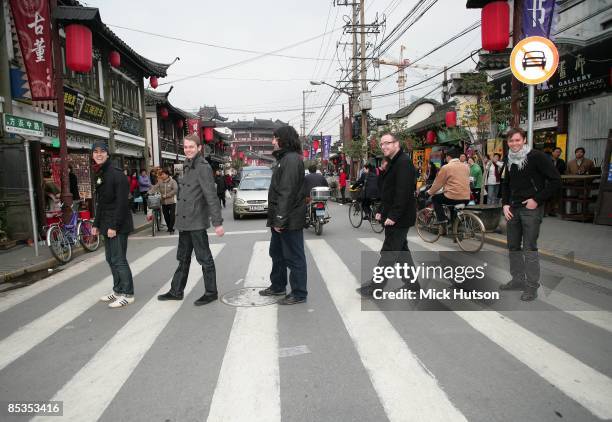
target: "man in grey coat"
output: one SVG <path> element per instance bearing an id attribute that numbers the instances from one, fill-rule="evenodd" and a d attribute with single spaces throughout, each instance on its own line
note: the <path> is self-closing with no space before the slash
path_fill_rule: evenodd
<path id="1" fill-rule="evenodd" d="M 177 211 L 175 228 L 179 230 L 179 240 L 177 252 L 177 259 L 179 263 L 172 280 L 170 292 L 158 296 L 158 300 L 182 300 L 189 273 L 192 252 L 195 251 L 197 261 L 202 266 L 205 289 L 205 294 L 193 303 L 197 306 L 204 305 L 217 300 L 216 271 L 212 254 L 210 250 L 206 229 L 210 226 L 209 217 L 215 229 L 216 235 L 220 237 L 224 235 L 220 205 L 217 197 L 215 184 L 211 167 L 201 155 L 201 141 L 197 135 L 192 134 L 184 138 L 184 150 L 186 158 L 183 177 L 179 181 L 179 187 L 177 199 Z"/>

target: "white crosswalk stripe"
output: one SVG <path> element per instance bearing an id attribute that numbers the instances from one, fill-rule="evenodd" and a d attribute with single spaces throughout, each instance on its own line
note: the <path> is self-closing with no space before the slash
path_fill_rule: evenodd
<path id="1" fill-rule="evenodd" d="M 326 286 L 359 353 L 360 357 L 390 421 L 404 421 L 408 419 L 418 421 L 466 421 L 465 417 L 451 402 L 434 377 L 406 344 L 384 315 L 378 312 L 365 312 L 361 310 L 359 295 L 354 291 L 360 284 L 330 246 L 323 240 L 308 240 L 307 245 L 322 276 Z M 380 345 L 384 343 L 385 353 L 381 353 Z"/>
<path id="2" fill-rule="evenodd" d="M 51 400 L 64 402 L 64 411 L 62 420 L 71 421 L 95 421 L 99 418 L 157 338 L 182 305 L 183 301 L 173 301 L 159 302 L 156 295 L 128 321 L 96 354 Z M 184 293 L 186 298 L 193 289 L 201 277 L 200 265 L 193 261 L 190 268 L 189 277 Z M 217 256 L 225 244 L 211 244 L 210 248 L 214 258 Z M 170 287 L 171 279 L 159 290 L 158 294 L 166 293 Z M 34 418 L 33 421 L 45 420 L 42 418 Z"/>
<path id="3" fill-rule="evenodd" d="M 281 420 L 279 365 L 278 361 L 279 355 L 277 317 L 277 305 L 248 308 L 238 308 L 236 313 L 207 420 L 211 422 L 226 421 L 272 422 Z M 268 287 L 271 268 L 271 261 L 268 255 L 269 242 L 256 242 L 243 287 Z"/>
<path id="4" fill-rule="evenodd" d="M 43 292 L 85 272 L 91 269 L 91 267 L 105 261 L 105 253 L 101 253 L 74 264 L 58 273 L 44 279 L 32 285 L 3 294 L 0 300 L 0 312 L 5 311 Z"/>
<path id="5" fill-rule="evenodd" d="M 539 375 L 598 417 L 604 419 L 612 418 L 612 379 L 583 363 L 569 354 L 527 330 L 513 321 L 509 317 L 490 310 L 485 312 L 477 311 L 455 311 L 456 314 L 478 331 L 536 372 Z M 372 250 L 379 250 L 382 246 L 382 240 L 369 238 L 359 240 Z M 419 245 L 432 250 L 449 249 L 442 246 L 431 245 L 423 242 Z"/>
<path id="6" fill-rule="evenodd" d="M 56 308 L 19 329 L 11 335 L 0 341 L 0 370 L 1 370 L 50 336 L 66 324 L 76 318 L 96 303 L 100 297 L 111 290 L 113 283 L 112 276 L 108 276 L 84 291 L 74 296 Z M 163 247 L 154 249 L 130 265 L 134 277 L 170 251 L 173 247 Z"/>

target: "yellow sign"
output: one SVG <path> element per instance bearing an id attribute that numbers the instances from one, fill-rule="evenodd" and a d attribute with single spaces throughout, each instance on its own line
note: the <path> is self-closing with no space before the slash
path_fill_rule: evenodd
<path id="1" fill-rule="evenodd" d="M 560 158 L 566 160 L 567 152 L 566 150 L 567 146 L 567 134 L 557 134 L 556 139 L 556 147 L 560 148 L 561 150 L 561 154 Z"/>
<path id="2" fill-rule="evenodd" d="M 552 41 L 546 38 L 537 36 L 522 39 L 513 49 L 510 58 L 510 65 L 513 75 L 520 81 L 529 85 L 534 85 L 545 82 L 554 74 L 557 69 L 559 58 L 558 50 Z"/>

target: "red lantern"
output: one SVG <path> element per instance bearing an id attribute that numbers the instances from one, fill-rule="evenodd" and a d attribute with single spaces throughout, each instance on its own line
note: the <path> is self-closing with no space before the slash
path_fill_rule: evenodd
<path id="1" fill-rule="evenodd" d="M 245 156 L 244 152 L 240 152 L 239 154 L 239 158 L 242 160 L 244 160 Z"/>
<path id="2" fill-rule="evenodd" d="M 205 142 L 209 143 L 210 142 L 214 139 L 213 130 L 213 128 L 211 127 L 205 127 L 204 130 L 204 138 Z"/>
<path id="3" fill-rule="evenodd" d="M 160 110 L 160 115 L 162 118 L 163 119 L 167 119 L 169 115 L 168 109 L 164 107 L 161 107 Z"/>
<path id="4" fill-rule="evenodd" d="M 309 151 L 308 149 L 304 149 L 303 152 L 303 157 L 306 159 L 310 158 L 309 157 Z"/>
<path id="5" fill-rule="evenodd" d="M 184 121 L 182 120 L 178 120 L 176 123 L 176 125 L 178 129 L 182 129 L 184 126 Z"/>
<path id="6" fill-rule="evenodd" d="M 456 111 L 449 111 L 447 112 L 446 113 L 445 120 L 447 128 L 452 128 L 456 126 L 457 121 L 457 116 Z"/>
<path id="7" fill-rule="evenodd" d="M 431 130 L 427 132 L 426 137 L 427 144 L 434 144 L 436 140 L 436 135 L 435 131 Z"/>
<path id="8" fill-rule="evenodd" d="M 156 89 L 158 86 L 158 81 L 157 77 L 153 76 L 151 76 L 150 79 L 150 86 L 154 89 Z"/>
<path id="9" fill-rule="evenodd" d="M 111 51 L 109 54 L 109 60 L 112 67 L 119 68 L 121 64 L 121 57 L 118 51 Z"/>
<path id="10" fill-rule="evenodd" d="M 503 50 L 507 47 L 509 40 L 509 29 L 510 9 L 507 1 L 495 1 L 485 5 L 482 9 L 481 14 L 481 18 L 482 26 L 481 30 L 482 40 L 482 48 L 489 51 L 499 51 Z"/>
<path id="11" fill-rule="evenodd" d="M 313 143 L 313 150 L 315 154 L 316 154 L 319 148 L 319 140 L 314 140 Z"/>
<path id="12" fill-rule="evenodd" d="M 66 41 L 66 64 L 71 71 L 80 72 L 89 72 L 92 67 L 92 32 L 87 26 L 76 24 L 72 24 L 65 27 Z"/>

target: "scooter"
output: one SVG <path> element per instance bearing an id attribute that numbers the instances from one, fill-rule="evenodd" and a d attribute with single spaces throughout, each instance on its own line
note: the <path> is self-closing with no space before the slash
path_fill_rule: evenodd
<path id="1" fill-rule="evenodd" d="M 313 187 L 310 193 L 310 200 L 306 217 L 305 227 L 314 227 L 316 235 L 321 235 L 323 230 L 323 225 L 329 222 L 331 218 L 328 212 L 326 204 L 331 195 L 330 187 Z"/>

